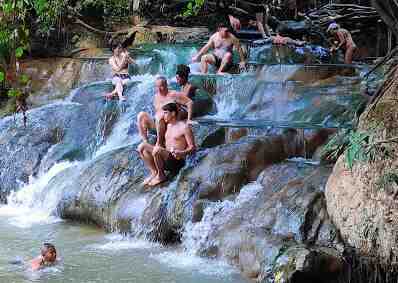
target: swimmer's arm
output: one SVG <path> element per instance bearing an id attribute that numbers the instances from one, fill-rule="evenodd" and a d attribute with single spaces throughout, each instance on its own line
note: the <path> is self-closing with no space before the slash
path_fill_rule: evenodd
<path id="1" fill-rule="evenodd" d="M 186 97 L 187 96 L 192 92 L 195 91 L 196 88 L 191 84 L 190 84 L 188 88 L 186 89 L 188 90 L 182 91 Z"/>
<path id="2" fill-rule="evenodd" d="M 177 103 L 183 104 L 183 105 L 187 106 L 188 118 L 187 116 L 188 121 L 190 121 L 192 120 L 193 106 L 193 102 L 190 98 L 186 96 L 182 93 L 178 96 L 177 97 Z"/>
<path id="3" fill-rule="evenodd" d="M 43 261 L 42 257 L 38 257 L 30 261 L 31 269 L 34 271 L 40 269 L 41 266 Z"/>
<path id="4" fill-rule="evenodd" d="M 112 56 L 109 60 L 109 64 L 111 65 L 113 71 L 116 72 L 120 72 L 123 68 L 123 66 L 119 66 L 115 61 L 115 59 L 114 61 Z"/>
<path id="5" fill-rule="evenodd" d="M 185 127 L 184 136 L 185 137 L 188 147 L 184 150 L 180 152 L 184 155 L 187 155 L 193 153 L 196 149 L 193 132 L 191 126 L 188 125 Z"/>
<path id="6" fill-rule="evenodd" d="M 346 38 L 344 36 L 341 32 L 337 32 L 337 35 L 340 43 L 338 45 L 336 49 L 337 50 L 341 48 L 346 42 Z"/>
<path id="7" fill-rule="evenodd" d="M 213 41 L 215 35 L 212 35 L 209 40 L 202 48 L 197 54 L 195 57 L 198 58 L 204 54 L 212 47 L 214 42 Z"/>
<path id="8" fill-rule="evenodd" d="M 126 60 L 128 64 L 134 64 L 135 62 L 133 58 L 132 60 L 132 58 L 128 52 L 126 52 L 126 56 L 125 60 Z"/>

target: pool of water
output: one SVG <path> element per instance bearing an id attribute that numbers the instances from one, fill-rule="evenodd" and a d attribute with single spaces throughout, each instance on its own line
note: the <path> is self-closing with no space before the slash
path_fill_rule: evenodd
<path id="1" fill-rule="evenodd" d="M 239 275 L 238 271 L 223 262 L 200 258 L 189 254 L 178 248 L 168 248 L 141 240 L 129 239 L 117 234 L 106 234 L 100 229 L 92 226 L 60 221 L 55 221 L 51 224 L 30 226 L 23 228 L 15 226 L 12 217 L 6 218 L 1 216 L 0 222 L 0 282 L 86 282 L 135 282 L 139 283 L 174 282 L 237 282 L 248 282 Z M 39 271 L 31 272 L 25 262 L 38 255 L 42 243 L 47 241 L 54 243 L 57 248 L 59 260 L 58 265 Z"/>

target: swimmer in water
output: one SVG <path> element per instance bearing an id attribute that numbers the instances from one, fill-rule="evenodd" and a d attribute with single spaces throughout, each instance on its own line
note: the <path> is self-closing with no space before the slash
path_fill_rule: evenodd
<path id="1" fill-rule="evenodd" d="M 51 266 L 52 265 L 56 262 L 57 254 L 56 249 L 54 245 L 50 243 L 44 243 L 41 249 L 41 255 L 30 261 L 30 266 L 33 271 L 38 270 L 47 266 Z"/>

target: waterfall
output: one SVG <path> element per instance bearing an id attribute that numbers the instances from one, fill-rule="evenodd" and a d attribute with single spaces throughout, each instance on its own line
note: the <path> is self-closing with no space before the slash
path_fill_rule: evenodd
<path id="1" fill-rule="evenodd" d="M 57 163 L 48 171 L 42 174 L 36 178 L 30 177 L 29 183 L 23 186 L 20 190 L 11 193 L 7 199 L 8 204 L 4 206 L 0 206 L 0 216 L 6 216 L 10 217 L 10 223 L 13 225 L 24 228 L 37 224 L 48 224 L 60 221 L 62 220 L 54 214 L 54 212 L 63 192 L 62 190 L 57 190 L 45 191 L 46 187 L 53 177 L 59 174 L 70 167 L 79 165 L 77 163 L 65 162 Z"/>
<path id="2" fill-rule="evenodd" d="M 233 212 L 247 202 L 256 197 L 259 192 L 263 190 L 263 186 L 255 182 L 247 184 L 243 187 L 234 201 L 226 200 L 218 202 L 213 202 L 206 207 L 201 221 L 196 223 L 189 222 L 185 227 L 182 239 L 182 244 L 187 253 L 194 255 L 200 255 L 204 254 L 216 244 L 212 242 L 211 235 L 220 227 L 229 220 Z"/>

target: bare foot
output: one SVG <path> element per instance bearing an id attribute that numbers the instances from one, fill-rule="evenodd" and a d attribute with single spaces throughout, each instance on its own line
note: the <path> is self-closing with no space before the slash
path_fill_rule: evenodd
<path id="1" fill-rule="evenodd" d="M 152 174 L 145 179 L 142 184 L 145 186 L 149 184 L 154 177 L 156 177 L 156 173 L 154 174 Z"/>
<path id="2" fill-rule="evenodd" d="M 220 71 L 216 73 L 219 75 L 224 75 L 228 74 L 228 73 Z"/>
<path id="3" fill-rule="evenodd" d="M 160 177 L 158 174 L 156 177 L 151 180 L 148 184 L 148 185 L 152 187 L 160 184 L 166 181 L 168 179 L 165 177 Z"/>

